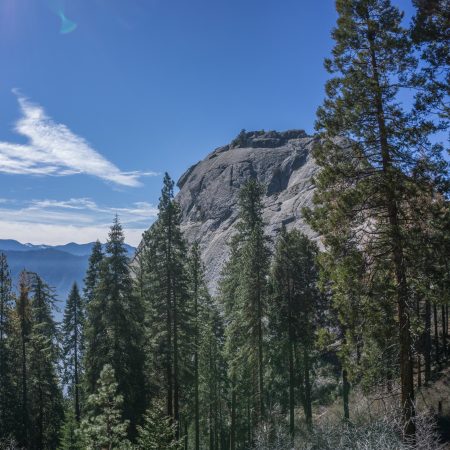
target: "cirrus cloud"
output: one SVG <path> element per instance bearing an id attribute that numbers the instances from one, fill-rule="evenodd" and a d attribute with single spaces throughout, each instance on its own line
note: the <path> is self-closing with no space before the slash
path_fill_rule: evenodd
<path id="1" fill-rule="evenodd" d="M 11 174 L 22 174 L 64 176 L 76 174 L 87 174 L 123 186 L 135 187 L 141 184 L 139 180 L 142 176 L 158 175 L 154 172 L 124 172 L 94 149 L 85 139 L 72 132 L 66 125 L 57 123 L 47 115 L 42 107 L 31 102 L 16 90 L 14 92 L 17 96 L 22 116 L 15 124 L 15 131 L 28 139 L 28 144 L 22 144 L 0 141 L 0 172 Z"/>

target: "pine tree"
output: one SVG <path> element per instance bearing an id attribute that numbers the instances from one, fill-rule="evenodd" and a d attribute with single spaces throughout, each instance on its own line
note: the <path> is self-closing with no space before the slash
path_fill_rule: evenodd
<path id="1" fill-rule="evenodd" d="M 80 434 L 79 428 L 79 424 L 76 418 L 72 407 L 69 407 L 66 413 L 64 423 L 61 429 L 61 439 L 60 444 L 58 448 L 60 450 L 83 450 Z"/>
<path id="2" fill-rule="evenodd" d="M 205 310 L 206 316 L 202 318 L 200 330 L 199 363 L 199 393 L 200 415 L 200 441 L 208 443 L 210 449 L 229 448 L 227 444 L 227 423 L 225 414 L 228 406 L 226 401 L 228 394 L 227 366 L 224 356 L 224 342 L 225 336 L 223 320 L 218 307 L 212 302 Z"/>
<path id="3" fill-rule="evenodd" d="M 64 358 L 64 382 L 68 387 L 68 391 L 74 403 L 74 413 L 76 421 L 80 423 L 81 413 L 81 391 L 81 380 L 83 372 L 81 364 L 82 360 L 84 347 L 83 338 L 84 312 L 84 306 L 76 283 L 74 283 L 66 304 L 62 326 L 63 340 L 62 347 Z"/>
<path id="4" fill-rule="evenodd" d="M 264 346 L 265 322 L 267 295 L 267 283 L 269 256 L 262 218 L 262 200 L 263 188 L 256 180 L 251 179 L 242 186 L 239 197 L 239 215 L 238 230 L 230 245 L 230 258 L 224 269 L 219 288 L 219 298 L 225 306 L 226 324 L 226 339 L 225 350 L 228 355 L 229 373 L 231 386 L 230 449 L 235 450 L 238 441 L 246 441 L 247 445 L 251 445 L 253 431 L 265 417 L 265 401 L 264 378 L 265 367 Z M 237 424 L 237 408 L 246 411 L 244 420 L 242 412 L 240 420 L 246 422 L 242 427 Z M 247 429 L 247 434 L 237 435 L 237 428 Z M 241 403 L 237 404 L 237 398 L 241 398 Z"/>
<path id="5" fill-rule="evenodd" d="M 14 314 L 13 343 L 16 354 L 14 358 L 17 363 L 18 405 L 18 422 L 16 428 L 16 437 L 18 444 L 25 447 L 29 447 L 31 435 L 30 422 L 29 383 L 29 358 L 28 358 L 32 327 L 32 319 L 31 300 L 29 296 L 30 290 L 30 284 L 29 275 L 26 271 L 22 271 L 19 277 L 19 294 L 16 300 Z"/>
<path id="6" fill-rule="evenodd" d="M 413 79 L 414 85 L 419 91 L 416 106 L 421 109 L 425 109 L 433 112 L 446 121 L 447 127 L 450 116 L 450 106 L 449 102 L 450 94 L 450 36 L 449 32 L 450 12 L 448 0 L 412 0 L 417 10 L 412 22 L 411 33 L 413 40 L 421 54 L 422 66 L 420 71 L 416 73 Z"/>
<path id="7" fill-rule="evenodd" d="M 291 436 L 294 436 L 295 424 L 296 391 L 300 391 L 307 423 L 310 427 L 312 423 L 311 374 L 311 362 L 314 345 L 314 335 L 317 324 L 316 312 L 320 310 L 320 294 L 318 288 L 318 269 L 316 263 L 318 252 L 317 246 L 304 235 L 296 230 L 289 232 L 283 229 L 277 244 L 273 263 L 271 276 L 273 289 L 273 300 L 271 304 L 271 321 L 275 336 L 275 352 L 282 361 L 288 361 L 287 373 L 289 396 L 289 425 Z M 300 378 L 296 375 L 301 372 Z"/>
<path id="8" fill-rule="evenodd" d="M 15 388 L 14 384 L 13 353 L 11 346 L 12 340 L 12 325 L 13 297 L 11 289 L 11 278 L 6 256 L 0 252 L 0 440 L 8 437 L 14 428 L 15 420 L 14 414 L 16 407 Z"/>
<path id="9" fill-rule="evenodd" d="M 225 334 L 224 353 L 227 363 L 227 375 L 230 385 L 229 389 L 230 393 L 230 430 L 229 432 L 230 450 L 236 450 L 238 442 L 238 431 L 237 416 L 237 402 L 238 390 L 241 384 L 245 385 L 243 382 L 246 378 L 243 373 L 245 366 L 245 361 L 242 354 L 239 350 L 244 346 L 244 334 L 241 326 L 240 313 L 240 305 L 238 301 L 238 294 L 240 271 L 240 240 L 238 235 L 231 240 L 229 258 L 223 268 L 219 282 L 218 295 L 218 301 L 224 306 L 225 326 Z"/>
<path id="10" fill-rule="evenodd" d="M 176 426 L 172 421 L 171 417 L 164 415 L 164 406 L 157 402 L 153 402 L 151 406 L 144 417 L 143 425 L 138 427 L 138 431 L 137 448 L 144 450 L 155 450 L 166 449 L 181 450 L 183 447 L 183 442 L 180 440 L 176 440 Z"/>
<path id="11" fill-rule="evenodd" d="M 416 65 L 407 31 L 401 27 L 402 14 L 387 0 L 337 0 L 338 24 L 332 35 L 336 43 L 333 51 L 333 59 L 325 61 L 327 70 L 335 76 L 326 85 L 327 98 L 318 112 L 317 128 L 322 139 L 314 153 L 321 170 L 315 181 L 317 188 L 315 198 L 317 208 L 310 218 L 315 229 L 323 235 L 326 248 L 336 256 L 345 258 L 345 250 L 349 245 L 362 253 L 363 259 L 369 263 L 366 268 L 372 276 L 365 277 L 367 282 L 375 280 L 381 284 L 384 278 L 389 301 L 397 306 L 399 363 L 403 417 L 406 436 L 414 436 L 414 394 L 411 325 L 413 311 L 410 307 L 408 269 L 408 209 L 420 191 L 426 190 L 438 180 L 437 173 L 443 168 L 439 146 L 430 145 L 428 137 L 435 129 L 418 109 L 407 110 L 399 100 L 402 86 L 409 85 L 408 77 Z M 412 175 L 419 165 L 424 176 L 419 178 Z"/>
<path id="12" fill-rule="evenodd" d="M 178 425 L 178 437 L 180 432 L 179 428 L 182 398 L 187 393 L 183 391 L 183 385 L 191 370 L 191 359 L 192 351 L 183 349 L 188 345 L 188 336 L 191 332 L 191 315 L 189 311 L 188 281 L 185 267 L 187 258 L 186 246 L 180 228 L 180 209 L 173 197 L 174 183 L 166 172 L 164 179 L 159 205 L 158 219 L 144 237 L 143 257 L 145 266 L 144 297 L 148 312 L 149 351 L 152 362 L 152 370 L 155 374 L 154 381 L 158 386 L 160 393 L 166 397 L 167 416 L 171 417 Z"/>
<path id="13" fill-rule="evenodd" d="M 81 436 L 84 446 L 87 450 L 119 449 L 127 444 L 127 429 L 130 422 L 122 420 L 122 408 L 124 400 L 122 395 L 118 394 L 118 383 L 116 382 L 114 370 L 111 365 L 106 364 L 102 369 L 95 392 L 88 397 L 86 408 L 86 416 L 81 423 Z"/>
<path id="14" fill-rule="evenodd" d="M 202 276 L 202 266 L 200 252 L 198 244 L 195 242 L 191 249 L 190 258 L 190 294 L 193 302 L 194 326 L 194 417 L 195 439 L 194 449 L 199 450 L 200 446 L 200 416 L 199 393 L 199 356 L 200 334 L 200 325 L 202 322 L 202 318 L 200 314 L 201 305 L 199 303 L 203 281 Z"/>
<path id="15" fill-rule="evenodd" d="M 55 297 L 52 291 L 37 274 L 31 274 L 31 287 L 32 299 L 31 308 L 32 324 L 29 345 L 29 368 L 28 372 L 29 382 L 29 396 L 31 431 L 31 448 L 36 450 L 49 449 L 56 449 L 59 441 L 59 432 L 63 417 L 62 395 L 57 374 L 59 355 L 59 350 L 57 346 L 57 327 L 52 315 L 52 310 Z"/>
<path id="16" fill-rule="evenodd" d="M 104 365 L 110 364 L 114 370 L 117 379 L 119 392 L 124 397 L 124 418 L 130 421 L 130 436 L 135 435 L 135 427 L 145 409 L 147 391 L 145 386 L 143 345 L 144 339 L 142 322 L 143 310 L 140 298 L 132 294 L 132 284 L 122 228 L 116 216 L 110 231 L 106 248 L 107 254 L 102 261 L 93 297 L 88 303 L 85 333 L 85 341 L 86 347 L 84 363 L 88 393 L 93 393 L 99 376 Z"/>
<path id="17" fill-rule="evenodd" d="M 219 429 L 218 423 L 219 393 L 221 386 L 220 376 L 223 376 L 223 365 L 221 351 L 221 347 L 223 343 L 223 328 L 216 308 L 209 294 L 204 278 L 204 268 L 198 243 L 194 243 L 190 250 L 188 264 L 188 285 L 190 304 L 192 310 L 191 321 L 193 348 L 193 394 L 192 405 L 187 408 L 193 410 L 194 442 L 194 448 L 198 450 L 201 446 L 202 436 L 202 424 L 207 426 L 210 443 L 218 440 L 217 434 Z"/>
<path id="18" fill-rule="evenodd" d="M 90 255 L 88 268 L 84 280 L 84 284 L 83 295 L 86 303 L 89 303 L 93 298 L 95 294 L 95 290 L 98 284 L 101 264 L 104 256 L 102 249 L 102 244 L 97 240 L 94 244 Z"/>
<path id="19" fill-rule="evenodd" d="M 245 332 L 249 335 L 249 340 L 246 344 L 249 354 L 253 380 L 256 386 L 254 411 L 255 417 L 255 425 L 264 419 L 265 413 L 264 394 L 264 318 L 266 311 L 267 283 L 269 256 L 263 224 L 262 215 L 262 203 L 263 187 L 255 179 L 250 179 L 242 188 L 239 195 L 240 221 L 238 227 L 239 238 L 241 239 L 241 271 L 238 294 L 240 298 L 241 311 Z"/>

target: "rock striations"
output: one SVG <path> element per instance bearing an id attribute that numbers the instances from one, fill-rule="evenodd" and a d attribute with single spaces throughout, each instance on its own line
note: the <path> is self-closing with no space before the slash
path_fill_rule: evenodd
<path id="1" fill-rule="evenodd" d="M 179 192 L 176 198 L 182 209 L 182 229 L 188 242 L 199 241 L 206 270 L 206 278 L 212 294 L 216 292 L 221 270 L 228 256 L 228 243 L 235 230 L 239 189 L 248 178 L 255 177 L 266 186 L 266 195 L 264 199 L 264 218 L 268 235 L 274 238 L 284 223 L 288 229 L 296 227 L 313 237 L 312 231 L 305 223 L 302 217 L 302 208 L 311 204 L 313 189 L 311 178 L 317 170 L 317 166 L 311 156 L 311 150 L 315 139 L 299 129 L 283 132 L 243 132 L 230 144 L 216 149 L 203 160 L 187 170 L 178 181 Z"/>

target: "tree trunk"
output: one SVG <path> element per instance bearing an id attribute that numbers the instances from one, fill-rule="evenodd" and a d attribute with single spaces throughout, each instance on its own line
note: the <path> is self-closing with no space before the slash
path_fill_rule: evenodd
<path id="1" fill-rule="evenodd" d="M 431 381 L 431 307 L 430 300 L 427 296 L 425 299 L 425 319 L 424 342 L 424 351 L 425 373 L 425 385 Z"/>
<path id="2" fill-rule="evenodd" d="M 5 416 L 6 410 L 3 396 L 4 396 L 5 387 L 4 385 L 6 373 L 5 372 L 5 362 L 4 364 L 5 356 L 4 334 L 5 318 L 5 311 L 6 295 L 4 291 L 4 284 L 5 282 L 2 276 L 0 280 L 0 344 L 0 406 L 1 416 L 0 420 L 0 424 L 5 424 Z M 0 263 L 3 265 L 0 268 L 0 274 L 4 275 L 3 259 L 0 259 Z"/>
<path id="3" fill-rule="evenodd" d="M 235 392 L 236 387 L 236 383 L 234 378 L 233 377 L 232 383 L 231 390 L 232 388 L 231 408 L 231 412 L 230 435 L 230 450 L 236 450 L 236 390 Z"/>
<path id="4" fill-rule="evenodd" d="M 43 412 L 43 398 L 42 387 L 43 381 L 39 373 L 39 406 L 38 427 L 38 437 L 36 445 L 37 450 L 43 450 L 43 436 L 44 432 L 43 419 L 44 421 Z"/>
<path id="5" fill-rule="evenodd" d="M 422 372 L 421 359 L 421 355 L 419 351 L 417 354 L 417 386 L 419 389 L 422 385 Z"/>
<path id="6" fill-rule="evenodd" d="M 447 357 L 447 341 L 446 320 L 445 307 L 443 304 L 441 307 L 442 335 L 442 350 L 443 358 L 446 359 Z"/>
<path id="7" fill-rule="evenodd" d="M 178 355 L 178 331 L 177 304 L 176 297 L 174 294 L 173 326 L 174 325 L 173 335 L 174 349 L 173 353 L 174 371 L 174 418 L 176 425 L 176 434 L 177 440 L 180 436 L 180 431 L 179 422 L 180 418 L 179 409 L 179 378 Z"/>
<path id="8" fill-rule="evenodd" d="M 248 448 L 251 448 L 252 442 L 252 421 L 251 414 L 250 399 L 248 399 L 247 404 L 247 434 Z"/>
<path id="9" fill-rule="evenodd" d="M 167 297 L 166 313 L 167 315 L 166 323 L 167 337 L 166 360 L 166 366 L 167 388 L 167 415 L 172 418 L 174 417 L 173 412 L 173 389 L 172 358 L 172 328 L 171 311 L 171 307 L 170 292 Z"/>
<path id="10" fill-rule="evenodd" d="M 396 291 L 398 314 L 400 347 L 399 358 L 401 389 L 401 402 L 405 436 L 414 440 L 415 432 L 414 415 L 415 417 L 414 394 L 413 357 L 411 349 L 410 312 L 408 305 L 408 292 L 405 265 L 402 242 L 402 234 L 400 229 L 398 208 L 395 190 L 396 177 L 393 171 L 384 111 L 382 93 L 379 80 L 378 65 L 376 57 L 373 34 L 368 30 L 368 38 L 372 69 L 372 76 L 375 86 L 375 104 L 378 126 L 380 147 L 384 180 L 385 201 L 389 223 L 389 238 L 397 286 Z"/>
<path id="11" fill-rule="evenodd" d="M 304 406 L 306 422 L 309 429 L 312 429 L 312 413 L 311 394 L 310 371 L 310 366 L 308 350 L 305 345 L 303 353 L 304 371 Z"/>
<path id="12" fill-rule="evenodd" d="M 435 302 L 433 305 L 434 326 L 434 331 L 435 351 L 435 361 L 437 366 L 441 365 L 440 364 L 440 355 L 439 340 L 438 323 L 438 319 L 437 306 Z"/>
<path id="13" fill-rule="evenodd" d="M 215 439 L 213 421 L 213 404 L 211 400 L 210 399 L 209 406 L 209 421 L 208 419 L 209 425 L 209 446 L 210 450 L 214 450 L 215 446 Z M 210 396 L 212 394 L 212 390 L 210 388 Z"/>
<path id="14" fill-rule="evenodd" d="M 342 371 L 343 393 L 343 400 L 344 418 L 345 422 L 350 420 L 349 407 L 349 399 L 350 385 L 348 379 L 348 375 L 347 371 L 344 367 Z"/>
<path id="15" fill-rule="evenodd" d="M 28 403 L 27 378 L 26 350 L 26 344 L 24 332 L 22 329 L 21 343 L 22 345 L 22 399 L 22 422 L 24 434 L 23 437 L 23 442 L 25 443 L 25 447 L 27 447 L 29 442 L 29 436 Z"/>
<path id="16" fill-rule="evenodd" d="M 78 322 L 77 305 L 75 305 L 75 315 L 74 319 L 75 325 L 75 340 L 74 363 L 74 378 L 75 390 L 74 394 L 75 400 L 75 416 L 77 423 L 80 423 L 80 409 L 79 388 L 79 384 L 78 361 Z"/>
<path id="17" fill-rule="evenodd" d="M 291 438 L 294 438 L 295 432 L 295 384 L 294 361 L 294 343 L 290 339 L 289 346 L 289 429 Z"/>
<path id="18" fill-rule="evenodd" d="M 264 404 L 264 388 L 263 347 L 263 338 L 262 323 L 263 319 L 262 302 L 262 285 L 259 272 L 258 274 L 258 398 L 259 402 L 258 409 L 258 422 L 262 421 L 265 417 Z"/>
<path id="19" fill-rule="evenodd" d="M 199 374 L 198 351 L 199 340 L 198 336 L 199 332 L 198 327 L 198 297 L 197 280 L 195 280 L 194 291 L 194 298 L 195 330 L 195 335 L 194 344 L 195 348 L 194 353 L 194 404 L 194 412 L 195 416 L 194 420 L 195 424 L 195 450 L 199 450 L 200 446 L 200 423 L 199 400 Z"/>
<path id="20" fill-rule="evenodd" d="M 170 212 L 171 210 L 169 207 L 169 212 L 167 236 L 168 243 L 167 243 L 166 266 L 166 316 L 166 330 L 167 334 L 166 365 L 167 387 L 167 413 L 168 417 L 174 418 L 173 401 L 173 384 L 172 361 L 172 331 L 172 275 L 171 271 L 172 259 L 172 221 Z"/>

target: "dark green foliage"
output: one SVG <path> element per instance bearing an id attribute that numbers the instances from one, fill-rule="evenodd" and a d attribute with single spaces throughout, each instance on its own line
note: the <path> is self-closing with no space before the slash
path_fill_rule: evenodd
<path id="1" fill-rule="evenodd" d="M 74 411 L 72 405 L 70 405 L 69 409 L 66 411 L 64 423 L 61 429 L 61 439 L 60 444 L 58 448 L 60 450 L 83 450 L 81 435 L 79 428 L 79 424 L 75 416 Z"/>
<path id="2" fill-rule="evenodd" d="M 192 372 L 192 348 L 189 343 L 192 313 L 189 309 L 188 283 L 186 266 L 187 256 L 186 246 L 180 230 L 180 212 L 178 204 L 173 199 L 173 182 L 166 173 L 160 199 L 158 219 L 144 236 L 143 261 L 143 292 L 147 310 L 148 332 L 148 351 L 154 387 L 157 395 L 166 397 L 167 415 L 179 423 L 183 400 L 187 395 L 186 381 Z"/>
<path id="3" fill-rule="evenodd" d="M 13 319 L 12 315 L 13 311 L 13 297 L 11 289 L 11 279 L 6 256 L 1 253 L 0 256 L 0 439 L 5 439 L 10 435 L 15 425 L 15 415 L 17 400 L 15 396 L 14 375 L 14 363 L 15 363 L 12 345 Z"/>
<path id="4" fill-rule="evenodd" d="M 132 284 L 122 228 L 116 216 L 110 231 L 106 248 L 107 254 L 102 260 L 93 297 L 88 303 L 85 336 L 86 349 L 84 363 L 86 374 L 86 388 L 88 393 L 93 393 L 102 368 L 109 363 L 114 370 L 118 385 L 119 393 L 124 397 L 124 418 L 130 421 L 130 433 L 133 434 L 139 418 L 145 409 L 146 399 L 145 380 L 144 376 L 143 329 L 142 323 L 143 311 L 141 299 L 132 293 Z"/>
<path id="5" fill-rule="evenodd" d="M 29 273 L 23 271 L 20 276 L 19 283 L 19 293 L 16 299 L 12 336 L 13 341 L 14 357 L 16 363 L 17 375 L 17 423 L 14 430 L 15 437 L 20 445 L 25 446 L 29 445 L 30 439 L 29 385 L 29 363 L 28 359 L 29 349 L 32 327 L 32 319 L 31 300 L 29 295 L 30 289 Z"/>
<path id="6" fill-rule="evenodd" d="M 263 188 L 256 180 L 250 179 L 241 189 L 239 200 L 239 216 L 238 231 L 231 244 L 231 254 L 230 259 L 224 270 L 220 286 L 220 300 L 225 305 L 227 339 L 226 348 L 229 365 L 229 375 L 231 383 L 231 401 L 232 441 L 236 438 L 237 429 L 242 427 L 242 435 L 237 439 L 251 441 L 252 431 L 265 415 L 265 400 L 264 379 L 265 373 L 264 336 L 266 332 L 264 320 L 266 309 L 269 256 L 262 218 L 262 202 Z M 238 407 L 240 411 L 240 424 L 235 423 Z M 238 406 L 235 399 L 239 396 L 242 400 Z M 232 442 L 231 448 L 235 448 L 236 442 Z M 246 411 L 244 420 L 242 414 Z"/>
<path id="7" fill-rule="evenodd" d="M 194 449 L 199 450 L 200 446 L 200 424 L 199 371 L 200 328 L 204 326 L 205 320 L 204 302 L 208 292 L 205 289 L 203 278 L 203 269 L 199 247 L 196 243 L 192 246 L 189 261 L 189 292 L 193 307 L 193 330 L 194 346 L 193 350 L 194 364 L 194 435 Z"/>
<path id="8" fill-rule="evenodd" d="M 450 93 L 450 19 L 450 6 L 448 0 L 412 0 L 417 12 L 414 18 L 411 32 L 413 40 L 421 53 L 422 64 L 421 69 L 415 73 L 413 79 L 415 87 L 419 90 L 416 100 L 416 105 L 419 109 L 426 110 L 436 113 L 448 123 L 450 116 L 450 107 L 449 103 Z M 445 126 L 445 122 L 441 125 Z"/>
<path id="9" fill-rule="evenodd" d="M 59 441 L 59 434 L 63 416 L 62 394 L 58 376 L 58 365 L 60 356 L 58 345 L 58 332 L 52 313 L 54 302 L 54 293 L 37 274 L 30 273 L 23 271 L 19 281 L 19 293 L 16 299 L 15 309 L 12 315 L 11 344 L 14 359 L 13 374 L 14 380 L 13 391 L 16 402 L 12 410 L 15 420 L 11 430 L 11 438 L 15 438 L 19 445 L 32 449 L 56 449 Z"/>
<path id="10" fill-rule="evenodd" d="M 207 310 L 207 317 L 203 316 L 201 324 L 199 350 L 199 392 L 200 414 L 200 440 L 213 449 L 222 448 L 227 448 L 228 433 L 227 414 L 227 399 L 229 385 L 227 377 L 227 366 L 223 351 L 225 337 L 223 319 L 216 306 L 211 305 Z"/>
<path id="11" fill-rule="evenodd" d="M 273 366 L 273 370 L 279 372 L 282 380 L 286 380 L 283 386 L 277 386 L 279 391 L 283 390 L 288 392 L 290 432 L 294 436 L 295 426 L 295 408 L 301 399 L 307 424 L 312 426 L 312 415 L 311 372 L 313 357 L 315 334 L 318 323 L 318 315 L 321 310 L 321 297 L 318 287 L 318 269 L 316 261 L 318 253 L 318 247 L 304 235 L 296 230 L 289 232 L 283 229 L 277 243 L 271 275 L 271 284 L 273 288 L 270 316 L 273 352 L 272 359 L 277 361 Z M 275 392 L 274 396 L 279 396 L 281 392 Z"/>
<path id="12" fill-rule="evenodd" d="M 81 437 L 83 444 L 83 448 L 91 450 L 116 449 L 123 448 L 127 443 L 127 430 L 129 425 L 129 421 L 122 421 L 122 410 L 124 401 L 123 396 L 118 393 L 118 383 L 116 382 L 114 369 L 108 364 L 102 368 L 95 392 L 88 397 L 86 408 L 86 415 L 81 424 Z"/>
<path id="13" fill-rule="evenodd" d="M 413 311 L 409 297 L 410 291 L 409 267 L 414 263 L 409 250 L 410 235 L 408 225 L 412 207 L 422 195 L 432 195 L 430 185 L 436 189 L 445 166 L 440 155 L 441 147 L 430 143 L 430 134 L 436 129 L 419 108 L 408 108 L 401 103 L 402 87 L 411 84 L 410 74 L 416 69 L 416 62 L 407 30 L 402 28 L 402 14 L 387 0 L 337 0 L 336 6 L 339 17 L 337 26 L 333 33 L 335 44 L 332 59 L 326 61 L 326 68 L 333 76 L 326 84 L 327 99 L 318 111 L 317 127 L 321 138 L 314 155 L 322 170 L 316 178 L 315 211 L 309 214 L 310 223 L 323 237 L 329 257 L 331 271 L 344 273 L 355 253 L 363 270 L 351 269 L 353 275 L 357 275 L 369 301 L 375 306 L 382 294 L 381 313 L 389 327 L 394 307 L 398 318 L 398 338 L 396 338 L 406 434 L 415 434 L 412 419 L 414 413 L 413 360 L 412 333 Z M 332 283 L 345 283 L 346 276 L 332 275 Z M 346 295 L 346 302 L 354 301 L 350 295 Z M 346 289 L 344 284 L 341 288 L 332 287 L 342 292 Z"/>
<path id="14" fill-rule="evenodd" d="M 164 406 L 159 402 L 153 402 L 151 406 L 144 417 L 143 425 L 138 427 L 137 449 L 148 450 L 158 450 L 162 449 L 173 450 L 180 450 L 183 448 L 183 444 L 182 440 L 176 440 L 176 426 L 172 421 L 171 417 L 165 415 L 164 410 Z"/>
<path id="15" fill-rule="evenodd" d="M 222 353 L 223 339 L 223 324 L 217 309 L 209 295 L 204 279 L 204 268 L 201 260 L 200 249 L 197 243 L 194 243 L 190 251 L 188 263 L 189 299 L 192 310 L 193 360 L 193 372 L 191 401 L 188 407 L 191 411 L 188 417 L 193 423 L 193 437 L 194 449 L 202 448 L 202 442 L 209 443 L 211 449 L 218 445 L 224 431 L 223 420 L 219 413 L 224 406 L 222 399 L 224 392 L 224 381 L 226 374 L 226 370 Z"/>
<path id="16" fill-rule="evenodd" d="M 75 282 L 66 304 L 62 326 L 63 343 L 62 344 L 64 368 L 64 382 L 68 388 L 68 392 L 73 401 L 75 418 L 78 423 L 81 417 L 81 381 L 83 373 L 82 362 L 84 347 L 83 336 L 84 314 L 84 306 L 77 286 Z"/>
<path id="17" fill-rule="evenodd" d="M 98 284 L 99 280 L 99 275 L 102 261 L 104 256 L 101 243 L 97 240 L 93 246 L 89 260 L 89 264 L 84 281 L 83 297 L 88 304 L 93 298 L 95 294 L 95 290 Z"/>
<path id="18" fill-rule="evenodd" d="M 28 371 L 30 432 L 32 449 L 56 449 L 59 442 L 59 433 L 63 418 L 63 412 L 62 395 L 57 372 L 59 357 L 59 350 L 57 344 L 57 331 L 56 324 L 52 316 L 52 310 L 54 302 L 54 294 L 38 275 L 31 274 L 31 292 L 32 296 L 31 309 L 31 319 L 32 325 L 29 343 L 28 363 L 30 367 Z"/>

